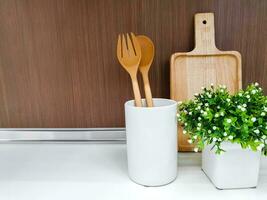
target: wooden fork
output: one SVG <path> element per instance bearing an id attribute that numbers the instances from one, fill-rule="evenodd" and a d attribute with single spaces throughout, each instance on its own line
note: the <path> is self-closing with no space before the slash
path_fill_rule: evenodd
<path id="1" fill-rule="evenodd" d="M 142 105 L 140 92 L 138 83 L 137 78 L 137 74 L 139 65 L 141 58 L 141 48 L 139 43 L 136 37 L 132 32 L 131 35 L 131 39 L 128 33 L 126 34 L 127 44 L 126 43 L 126 42 L 124 34 L 119 35 L 118 39 L 117 48 L 117 57 L 120 63 L 123 67 L 129 74 L 131 78 L 132 82 L 133 91 L 134 91 L 135 104 L 137 107 L 141 107 Z"/>

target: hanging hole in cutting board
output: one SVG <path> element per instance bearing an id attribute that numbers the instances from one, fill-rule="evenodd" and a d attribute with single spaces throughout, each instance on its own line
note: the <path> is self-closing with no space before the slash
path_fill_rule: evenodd
<path id="1" fill-rule="evenodd" d="M 207 21 L 205 20 L 202 21 L 203 24 L 207 24 Z"/>

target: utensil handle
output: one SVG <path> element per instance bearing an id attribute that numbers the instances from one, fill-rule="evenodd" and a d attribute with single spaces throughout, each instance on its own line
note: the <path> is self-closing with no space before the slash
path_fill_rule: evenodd
<path id="1" fill-rule="evenodd" d="M 147 107 L 153 107 L 153 103 L 151 90 L 148 76 L 148 72 L 144 71 L 142 71 L 143 82 L 144 84 L 145 95 Z"/>
<path id="2" fill-rule="evenodd" d="M 212 13 L 199 13 L 195 14 L 195 21 L 194 19 L 195 27 L 195 47 L 194 51 L 198 52 L 199 53 L 212 53 L 218 51 L 215 44 L 215 39 L 214 20 L 214 14 Z"/>
<path id="3" fill-rule="evenodd" d="M 134 92 L 135 104 L 137 107 L 142 107 L 141 96 L 139 87 L 136 75 L 135 76 L 131 76 L 133 91 Z"/>

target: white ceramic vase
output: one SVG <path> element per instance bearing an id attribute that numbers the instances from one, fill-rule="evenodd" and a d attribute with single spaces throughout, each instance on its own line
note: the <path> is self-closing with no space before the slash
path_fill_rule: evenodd
<path id="1" fill-rule="evenodd" d="M 217 189 L 229 189 L 248 188 L 252 188 L 257 186 L 259 171 L 261 154 L 259 151 L 255 152 L 249 149 L 242 149 L 239 144 L 233 144 L 229 142 L 223 142 L 222 147 L 226 152 L 219 155 L 215 154 L 215 149 L 211 150 L 213 145 L 209 145 L 203 150 L 202 155 L 202 168 L 205 173 Z"/>
<path id="2" fill-rule="evenodd" d="M 154 107 L 135 107 L 133 99 L 125 103 L 125 119 L 126 125 L 127 147 L 128 171 L 130 179 L 139 184 L 146 186 L 158 186 L 167 184 L 173 181 L 177 175 L 177 122 L 176 118 L 177 108 L 177 102 L 172 100 L 153 98 Z M 143 99 L 143 105 L 146 103 Z"/>

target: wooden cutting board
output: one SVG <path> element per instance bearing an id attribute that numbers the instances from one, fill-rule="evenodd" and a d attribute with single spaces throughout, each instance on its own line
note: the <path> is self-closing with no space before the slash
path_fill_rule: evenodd
<path id="1" fill-rule="evenodd" d="M 214 85 L 223 84 L 227 86 L 229 91 L 232 93 L 242 88 L 241 61 L 241 56 L 239 52 L 235 51 L 221 51 L 216 48 L 215 42 L 214 19 L 214 13 L 199 13 L 195 15 L 195 47 L 193 51 L 184 53 L 176 53 L 171 56 L 170 76 L 170 89 L 171 99 L 182 101 L 193 98 L 194 94 L 200 92 L 202 86 L 209 86 L 212 82 Z M 193 151 L 193 145 L 190 145 L 187 141 L 187 137 L 182 134 L 182 128 L 178 126 L 178 151 Z M 223 35 L 223 32 L 219 33 Z"/>

